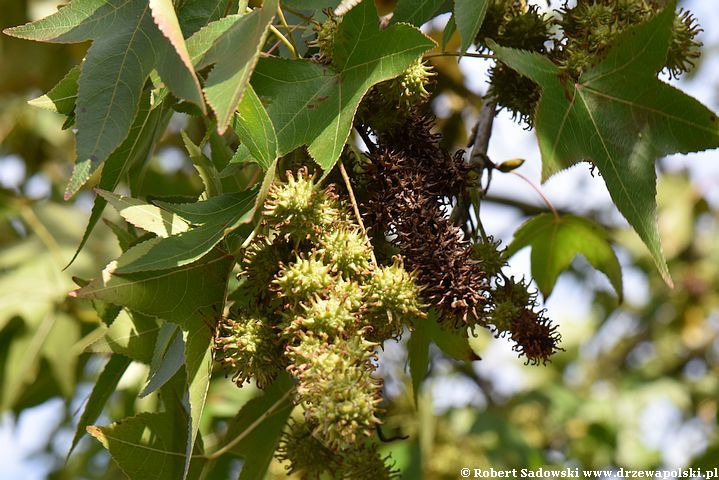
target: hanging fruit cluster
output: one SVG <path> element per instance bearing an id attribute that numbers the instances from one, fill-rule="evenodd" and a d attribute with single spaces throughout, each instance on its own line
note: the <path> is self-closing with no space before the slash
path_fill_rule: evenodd
<path id="1" fill-rule="evenodd" d="M 370 467 L 386 474 L 371 478 L 390 478 L 391 470 L 379 456 L 370 438 L 378 424 L 381 382 L 372 375 L 375 369 L 375 350 L 382 341 L 399 336 L 404 326 L 410 326 L 424 317 L 419 288 L 413 275 L 406 270 L 398 259 L 385 267 L 373 263 L 371 246 L 366 236 L 348 213 L 332 187 L 322 188 L 315 184 L 304 168 L 296 176 L 288 172 L 286 182 L 273 185 L 269 190 L 263 213 L 262 231 L 248 247 L 242 262 L 241 282 L 232 314 L 219 324 L 216 342 L 219 359 L 231 373 L 239 386 L 253 378 L 259 388 L 264 388 L 285 369 L 296 379 L 295 398 L 305 414 L 303 421 L 295 423 L 285 434 L 279 455 L 290 462 L 290 469 L 312 478 L 323 471 L 342 471 L 344 478 L 370 478 L 350 475 L 353 470 Z M 307 461 L 319 455 L 327 457 L 324 462 Z"/>

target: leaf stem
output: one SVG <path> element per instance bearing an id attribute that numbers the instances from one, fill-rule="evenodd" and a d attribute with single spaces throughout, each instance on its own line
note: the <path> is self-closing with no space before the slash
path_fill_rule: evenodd
<path id="1" fill-rule="evenodd" d="M 360 230 L 369 243 L 369 238 L 359 211 L 358 205 L 356 201 L 349 177 L 343 164 L 340 159 L 339 164 L 340 172 L 347 188 L 351 204 L 359 226 Z M 377 261 L 373 249 L 370 250 L 371 259 L 374 265 L 377 265 Z"/>
<path id="2" fill-rule="evenodd" d="M 277 15 L 279 19 L 281 24 L 285 30 L 289 41 L 292 45 L 292 49 L 294 56 L 294 58 L 298 58 L 298 51 L 297 46 L 292 35 L 292 29 L 290 29 L 283 12 L 279 4 L 278 3 L 277 11 Z"/>
<path id="3" fill-rule="evenodd" d="M 441 52 L 437 53 L 432 53 L 424 55 L 424 59 L 430 58 L 447 56 L 460 57 L 482 58 L 485 59 L 496 59 L 496 55 L 491 54 L 471 53 L 467 52 L 464 53 L 460 52 Z"/>
<path id="4" fill-rule="evenodd" d="M 539 195 L 557 220 L 561 217 L 558 212 L 546 195 L 542 192 L 540 188 L 534 184 L 531 180 L 524 175 L 520 173 L 515 171 L 509 172 L 515 175 L 523 180 L 530 185 L 535 192 Z"/>
<path id="5" fill-rule="evenodd" d="M 269 29 L 290 51 L 295 59 L 299 57 L 293 44 L 274 26 L 270 25 Z"/>
<path id="6" fill-rule="evenodd" d="M 285 401 L 295 389 L 290 389 L 261 415 L 256 419 L 241 433 L 216 451 L 203 457 L 209 461 L 213 461 L 229 451 L 245 438 L 266 419 L 273 414 Z"/>

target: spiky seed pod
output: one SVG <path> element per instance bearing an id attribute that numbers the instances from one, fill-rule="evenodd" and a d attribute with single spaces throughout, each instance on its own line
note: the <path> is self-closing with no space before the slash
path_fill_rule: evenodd
<path id="1" fill-rule="evenodd" d="M 484 24 L 477 37 L 479 44 L 483 46 L 486 38 L 491 38 L 502 46 L 543 53 L 545 49 L 545 44 L 550 38 L 550 20 L 542 14 L 536 6 L 525 8 L 518 2 L 495 1 L 491 3 L 487 13 L 491 21 L 486 28 Z M 499 62 L 489 70 L 490 93 L 497 101 L 500 108 L 505 108 L 511 112 L 514 119 L 518 119 L 524 123 L 531 125 L 535 108 L 542 92 L 537 84 L 503 64 Z"/>
<path id="2" fill-rule="evenodd" d="M 492 278 L 497 277 L 507 263 L 507 261 L 504 253 L 504 249 L 500 248 L 501 242 L 500 240 L 495 241 L 491 236 L 485 241 L 481 241 L 477 242 L 472 245 L 472 258 L 481 261 L 484 270 L 488 277 Z"/>
<path id="3" fill-rule="evenodd" d="M 431 78 L 437 74 L 432 71 L 432 67 L 425 62 L 420 57 L 401 74 L 397 77 L 381 84 L 378 87 L 382 96 L 387 100 L 398 106 L 402 112 L 407 114 L 417 107 L 425 103 L 430 95 L 427 87 Z"/>
<path id="4" fill-rule="evenodd" d="M 279 231 L 283 235 L 299 241 L 315 237 L 318 231 L 331 225 L 340 218 L 339 202 L 337 197 L 331 189 L 322 189 L 316 186 L 304 167 L 298 171 L 297 178 L 291 172 L 287 171 L 287 182 L 273 184 L 269 189 L 263 213 L 263 217 L 268 224 Z"/>
<path id="5" fill-rule="evenodd" d="M 334 58 L 334 51 L 335 41 L 338 29 L 343 17 L 334 15 L 329 9 L 327 12 L 328 17 L 326 21 L 316 26 L 315 30 L 316 34 L 316 39 L 310 43 L 310 46 L 319 48 L 319 59 L 322 63 L 331 64 Z"/>
<path id="6" fill-rule="evenodd" d="M 395 258 L 391 266 L 376 268 L 365 287 L 368 310 L 365 315 L 372 329 L 370 338 L 383 339 L 397 337 L 402 333 L 403 324 L 412 326 L 417 319 L 426 316 L 423 310 L 425 306 L 422 303 L 420 289 L 416 282 L 416 275 L 410 273 L 405 270 L 399 258 Z"/>
<path id="7" fill-rule="evenodd" d="M 697 23 L 691 12 L 681 9 L 675 17 L 672 33 L 671 41 L 666 59 L 665 68 L 672 77 L 677 78 L 682 74 L 690 71 L 695 67 L 695 62 L 700 56 L 702 43 L 695 39 L 702 30 Z"/>
<path id="8" fill-rule="evenodd" d="M 299 255 L 294 262 L 287 265 L 282 265 L 276 277 L 272 282 L 272 286 L 282 298 L 292 304 L 298 304 L 324 292 L 331 288 L 335 281 L 330 271 L 330 267 L 323 262 L 320 257 L 314 255 L 307 258 Z"/>
<path id="9" fill-rule="evenodd" d="M 257 315 L 241 316 L 236 319 L 223 319 L 220 323 L 216 336 L 215 346 L 220 362 L 229 370 L 233 371 L 232 378 L 235 383 L 240 386 L 254 378 L 258 387 L 262 389 L 272 382 L 284 367 L 278 360 L 282 358 L 283 348 L 279 341 L 273 325 L 267 318 Z"/>
<path id="10" fill-rule="evenodd" d="M 290 327 L 283 333 L 286 335 L 301 328 L 307 331 L 311 331 L 315 333 L 322 332 L 332 336 L 342 336 L 353 329 L 358 322 L 357 312 L 352 310 L 344 300 L 336 295 L 332 295 L 326 298 L 315 297 L 307 303 L 301 305 L 302 311 L 294 318 Z"/>
<path id="11" fill-rule="evenodd" d="M 441 168 L 449 157 L 446 152 L 430 158 L 428 151 L 443 150 L 431 143 L 436 139 L 425 130 L 414 125 L 405 131 L 424 130 L 429 143 L 422 146 L 415 145 L 422 136 L 411 136 L 393 141 L 394 151 L 380 148 L 370 154 L 368 163 L 365 167 L 365 184 L 370 198 L 365 204 L 368 220 L 373 226 L 375 232 L 387 232 L 393 234 L 392 243 L 399 248 L 407 268 L 417 272 L 419 284 L 423 286 L 423 298 L 444 312 L 443 319 L 457 325 L 476 324 L 480 319 L 488 287 L 487 278 L 479 261 L 472 259 L 469 245 L 463 242 L 461 231 L 449 222 L 441 208 L 448 194 L 443 192 L 459 189 L 463 179 L 449 178 L 448 172 L 462 172 L 462 168 Z"/>
<path id="12" fill-rule="evenodd" d="M 319 246 L 318 253 L 331 268 L 335 272 L 349 276 L 358 274 L 362 275 L 368 273 L 371 254 L 371 247 L 365 235 L 361 233 L 358 227 L 352 226 L 342 226 L 336 229 L 326 230 L 319 236 Z"/>
<path id="13" fill-rule="evenodd" d="M 371 89 L 360 105 L 357 116 L 365 124 L 370 124 L 375 132 L 390 132 L 396 127 L 406 122 L 407 118 L 424 105 L 431 96 L 428 88 L 431 82 L 431 77 L 436 75 L 431 66 L 423 61 L 421 56 L 401 74 L 394 78 L 380 83 Z"/>
<path id="14" fill-rule="evenodd" d="M 371 435 L 375 426 L 380 423 L 376 415 L 380 401 L 380 393 L 381 383 L 372 377 L 375 344 L 367 341 L 360 336 L 355 336 L 344 340 L 328 343 L 331 339 L 325 334 L 299 332 L 300 341 L 297 346 L 289 346 L 287 352 L 290 362 L 289 370 L 298 379 L 297 396 L 304 409 L 306 421 L 315 426 L 313 433 L 324 440 L 326 445 L 337 451 L 349 448 L 362 438 Z"/>
<path id="15" fill-rule="evenodd" d="M 377 444 L 367 442 L 361 447 L 347 452 L 344 456 L 344 463 L 342 467 L 342 476 L 343 480 L 365 480 L 369 479 L 378 480 L 391 480 L 400 478 L 400 471 L 395 469 L 390 456 L 383 457 L 377 450 Z"/>
<path id="16" fill-rule="evenodd" d="M 561 338 L 556 327 L 544 315 L 544 311 L 536 311 L 536 293 L 530 293 L 524 282 L 518 282 L 513 279 L 502 276 L 502 281 L 497 283 L 493 296 L 494 303 L 489 316 L 490 320 L 495 327 L 496 336 L 503 336 L 508 334 L 514 343 L 513 350 L 517 351 L 519 355 L 527 357 L 527 362 L 536 365 L 540 363 L 545 364 L 553 354 L 562 349 L 558 345 Z"/>
<path id="17" fill-rule="evenodd" d="M 332 479 L 341 468 L 341 457 L 327 447 L 316 437 L 312 433 L 312 429 L 304 422 L 290 420 L 286 429 L 281 436 L 276 455 L 279 460 L 288 463 L 286 467 L 288 475 L 297 474 L 303 479 L 312 480 L 318 480 L 326 476 Z"/>
<path id="18" fill-rule="evenodd" d="M 271 292 L 267 288 L 279 271 L 282 264 L 289 260 L 292 250 L 289 243 L 280 238 L 271 241 L 262 235 L 258 235 L 245 251 L 240 264 L 240 277 L 243 281 L 241 286 L 243 297 L 248 301 L 250 308 L 258 308 L 261 304 L 266 304 Z"/>
<path id="19" fill-rule="evenodd" d="M 502 63 L 499 62 L 489 70 L 489 92 L 497 101 L 498 107 L 507 109 L 511 113 L 513 120 L 518 121 L 530 126 L 533 124 L 534 114 L 541 96 L 541 88 L 535 82 Z"/>
<path id="20" fill-rule="evenodd" d="M 526 363 L 535 365 L 547 363 L 552 355 L 562 349 L 558 347 L 561 337 L 557 331 L 557 327 L 550 322 L 544 315 L 542 311 L 538 312 L 525 307 L 520 313 L 512 322 L 510 328 L 511 339 L 515 342 L 513 350 L 517 351 L 520 356 L 525 356 L 527 359 Z"/>

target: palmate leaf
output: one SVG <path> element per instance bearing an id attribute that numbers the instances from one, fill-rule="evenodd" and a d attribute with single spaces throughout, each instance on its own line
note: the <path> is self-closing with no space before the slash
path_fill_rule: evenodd
<path id="1" fill-rule="evenodd" d="M 259 60 L 252 78 L 253 87 L 265 104 L 276 131 L 280 156 L 302 145 L 307 145 L 310 154 L 325 171 L 329 171 L 339 157 L 350 132 L 354 115 L 362 98 L 374 84 L 397 76 L 423 53 L 434 46 L 434 42 L 412 26 L 404 24 L 393 25 L 383 31 L 379 30 L 376 10 L 371 0 L 365 0 L 345 15 L 336 35 L 333 65 L 326 66 L 308 59 L 290 60 L 270 57 Z"/>
<path id="2" fill-rule="evenodd" d="M 177 96 L 200 105 L 203 101 L 198 81 L 192 69 L 188 69 L 168 39 L 162 34 L 153 20 L 148 2 L 144 0 L 76 0 L 54 14 L 35 22 L 5 30 L 7 34 L 25 39 L 59 43 L 73 43 L 94 40 L 80 72 L 78 95 L 76 102 L 77 130 L 77 158 L 75 168 L 65 192 L 66 199 L 74 195 L 90 176 L 126 138 L 136 114 L 144 84 L 153 69 L 157 69 L 162 79 Z"/>
<path id="3" fill-rule="evenodd" d="M 534 53 L 501 47 L 495 44 L 491 46 L 500 60 L 542 86 L 542 95 L 535 117 L 535 126 L 543 162 L 543 179 L 582 160 L 591 161 L 597 166 L 617 207 L 647 245 L 660 272 L 667 283 L 672 283 L 661 248 L 656 222 L 656 183 L 655 160 L 662 155 L 693 152 L 719 147 L 719 122 L 716 115 L 695 99 L 659 80 L 656 73 L 662 68 L 669 44 L 674 15 L 674 5 L 671 1 L 669 6 L 652 19 L 621 34 L 601 61 L 582 75 L 577 83 L 572 82 L 547 58 Z"/>
<path id="4" fill-rule="evenodd" d="M 584 256 L 590 264 L 607 276 L 621 301 L 623 289 L 621 267 L 602 227 L 588 219 L 571 215 L 556 217 L 550 213 L 544 213 L 531 218 L 516 231 L 507 251 L 510 256 L 527 246 L 531 246 L 531 264 L 532 276 L 545 298 L 550 295 L 560 273 L 568 268 L 574 258 L 578 255 Z"/>

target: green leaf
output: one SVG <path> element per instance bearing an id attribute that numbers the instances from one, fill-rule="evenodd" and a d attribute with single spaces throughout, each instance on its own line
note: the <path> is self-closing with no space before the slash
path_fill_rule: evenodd
<path id="1" fill-rule="evenodd" d="M 114 274 L 115 270 L 145 253 L 160 239 L 156 238 L 141 243 L 131 248 L 104 269 L 101 275 L 86 286 L 72 292 L 71 295 L 83 298 L 96 298 L 106 302 L 124 306 L 142 313 L 175 322 L 185 329 L 192 324 L 200 308 L 217 304 L 223 299 L 228 274 L 232 258 L 215 250 L 196 262 L 171 270 L 132 273 L 120 276 Z"/>
<path id="2" fill-rule="evenodd" d="M 204 197 L 213 197 L 218 195 L 222 192 L 222 187 L 219 175 L 213 163 L 202 151 L 200 146 L 195 144 L 189 137 L 183 129 L 181 135 L 183 142 L 192 162 L 200 177 L 205 188 Z"/>
<path id="3" fill-rule="evenodd" d="M 205 61 L 216 64 L 207 78 L 204 89 L 208 104 L 211 106 L 217 117 L 217 129 L 219 133 L 223 133 L 229 124 L 236 109 L 240 102 L 258 58 L 270 25 L 278 6 L 278 0 L 265 0 L 262 8 L 242 16 L 216 40 L 205 56 Z"/>
<path id="4" fill-rule="evenodd" d="M 185 38 L 189 37 L 210 23 L 224 17 L 229 8 L 234 7 L 230 4 L 230 0 L 186 0 L 181 3 L 180 9 L 177 14 L 182 31 Z M 237 3 L 233 1 L 233 5 Z"/>
<path id="5" fill-rule="evenodd" d="M 173 88 L 168 80 L 165 80 L 178 97 L 189 100 L 199 106 L 203 113 L 206 113 L 200 84 L 195 74 L 194 67 L 189 55 L 172 0 L 148 0 L 153 19 L 160 31 L 169 41 L 180 62 L 178 62 L 174 55 L 160 56 L 157 68 L 162 78 L 165 79 L 169 76 L 183 78 L 184 72 L 177 71 L 184 68 L 189 75 L 183 82 L 177 82 Z"/>
<path id="6" fill-rule="evenodd" d="M 429 364 L 430 329 L 427 321 L 416 322 L 415 329 L 412 333 L 407 345 L 408 353 L 408 359 L 411 381 L 413 389 L 413 397 L 415 405 L 417 405 L 418 396 L 422 383 L 426 377 Z"/>
<path id="7" fill-rule="evenodd" d="M 175 412 L 163 412 L 161 413 L 144 413 L 104 426 L 88 426 L 87 431 L 103 445 L 123 472 L 132 480 L 175 480 L 183 478 L 186 435 L 183 423 Z M 202 464 L 199 459 L 193 462 L 198 469 Z"/>
<path id="8" fill-rule="evenodd" d="M 469 344 L 468 329 L 458 330 L 450 330 L 445 328 L 437 322 L 438 316 L 434 310 L 431 310 L 426 318 L 422 321 L 425 325 L 424 328 L 426 328 L 431 339 L 444 353 L 457 360 L 462 361 L 474 361 L 480 359 Z"/>
<path id="9" fill-rule="evenodd" d="M 461 52 L 466 52 L 473 42 L 479 31 L 484 19 L 489 4 L 489 0 L 454 0 L 454 15 L 456 26 L 461 38 Z"/>
<path id="10" fill-rule="evenodd" d="M 494 43 L 491 47 L 501 61 L 541 85 L 542 95 L 536 114 L 535 123 L 543 164 L 543 179 L 582 160 L 591 161 L 597 166 L 617 207 L 647 245 L 664 280 L 671 285 L 671 279 L 661 248 L 656 222 L 656 184 L 655 161 L 658 157 L 673 153 L 686 153 L 719 147 L 719 122 L 716 115 L 698 101 L 658 79 L 656 74 L 662 67 L 669 46 L 674 16 L 674 3 L 670 5 L 652 19 L 621 34 L 600 62 L 581 75 L 578 82 L 569 81 L 550 60 L 535 53 L 500 47 Z"/>
<path id="11" fill-rule="evenodd" d="M 277 139 L 274 127 L 266 110 L 251 85 L 249 84 L 237 110 L 237 113 L 233 119 L 233 128 L 242 143 L 241 147 L 245 147 L 259 165 L 266 170 L 278 156 L 277 145 Z"/>
<path id="12" fill-rule="evenodd" d="M 66 75 L 49 91 L 44 95 L 29 101 L 28 103 L 33 106 L 57 112 L 67 116 L 71 115 L 75 108 L 75 104 L 78 86 L 78 80 L 81 69 L 79 65 L 70 69 Z"/>
<path id="13" fill-rule="evenodd" d="M 115 189 L 123 175 L 134 165 L 145 160 L 152 152 L 159 136 L 164 130 L 173 112 L 164 103 L 154 109 L 150 109 L 150 95 L 147 91 L 140 102 L 140 107 L 127 138 L 108 158 L 103 166 L 98 186 L 102 190 L 111 191 Z M 87 227 L 73 257 L 68 265 L 72 264 L 88 240 L 94 228 L 101 217 L 107 202 L 103 197 L 98 195 L 95 198 Z"/>
<path id="14" fill-rule="evenodd" d="M 421 26 L 435 16 L 435 15 L 446 0 L 400 0 L 394 12 L 392 19 L 392 23 L 410 23 L 417 26 Z"/>
<path id="15" fill-rule="evenodd" d="M 113 206 L 128 223 L 152 233 L 159 237 L 164 238 L 189 230 L 190 226 L 187 221 L 177 215 L 140 200 L 106 191 L 97 188 L 95 192 Z"/>
<path id="16" fill-rule="evenodd" d="M 150 364 L 160 328 L 156 319 L 136 312 L 129 313 L 123 309 L 105 332 L 103 337 L 89 346 L 87 351 L 102 353 L 113 353 L 125 356 L 141 363 Z"/>
<path id="17" fill-rule="evenodd" d="M 445 51 L 447 46 L 457 29 L 454 13 L 450 18 L 443 32 L 441 41 L 440 50 Z"/>
<path id="18" fill-rule="evenodd" d="M 244 458 L 244 463 L 240 476 L 240 480 L 251 480 L 264 478 L 265 473 L 269 465 L 278 442 L 279 437 L 293 407 L 291 396 L 293 383 L 288 374 L 282 373 L 265 390 L 264 394 L 247 402 L 236 416 L 229 424 L 224 443 L 235 441 L 231 452 Z"/>
<path id="19" fill-rule="evenodd" d="M 507 249 L 507 254 L 511 255 L 528 246 L 532 247 L 531 258 L 532 275 L 544 297 L 549 297 L 560 273 L 568 268 L 576 255 L 582 255 L 597 269 L 604 273 L 610 281 L 621 301 L 622 295 L 622 274 L 619 262 L 608 240 L 606 231 L 600 226 L 588 219 L 571 215 L 556 217 L 550 213 L 544 213 L 527 220 L 515 233 L 514 238 Z"/>
<path id="20" fill-rule="evenodd" d="M 176 95 L 189 101 L 203 103 L 199 93 L 188 94 L 191 90 L 187 85 L 196 85 L 197 79 L 184 65 L 169 41 L 160 31 L 153 21 L 148 3 L 143 0 L 75 0 L 54 14 L 35 22 L 5 30 L 7 34 L 25 39 L 59 43 L 75 43 L 93 40 L 82 67 L 76 103 L 77 129 L 77 158 L 74 171 L 66 189 L 65 198 L 71 198 L 90 176 L 126 138 L 134 120 L 144 85 L 152 70 L 157 68 L 163 80 Z"/>
<path id="21" fill-rule="evenodd" d="M 333 64 L 329 67 L 307 59 L 292 60 L 270 57 L 260 59 L 253 75 L 253 87 L 265 104 L 276 131 L 280 156 L 306 144 L 310 154 L 327 173 L 339 158 L 350 132 L 354 115 L 362 98 L 374 84 L 397 76 L 422 54 L 434 46 L 434 42 L 412 26 L 403 24 L 393 25 L 383 31 L 379 30 L 375 7 L 371 0 L 365 0 L 346 14 L 336 35 Z"/>
<path id="22" fill-rule="evenodd" d="M 100 415 L 110 397 L 115 390 L 121 378 L 131 362 L 129 358 L 121 355 L 113 354 L 100 374 L 85 405 L 85 407 L 79 421 L 73 438 L 71 447 L 67 455 L 69 457 L 79 441 L 86 432 L 86 427 L 92 424 Z"/>
<path id="23" fill-rule="evenodd" d="M 204 309 L 199 315 L 195 316 L 191 322 L 183 327 L 183 333 L 185 348 L 185 361 L 186 383 L 188 390 L 189 410 L 188 433 L 186 448 L 185 477 L 190 467 L 190 460 L 199 429 L 201 417 L 204 409 L 212 371 L 214 350 L 212 345 L 214 328 L 208 325 L 208 319 L 216 318 L 217 314 L 209 309 Z M 224 298 L 225 290 L 223 289 L 221 298 Z"/>
<path id="24" fill-rule="evenodd" d="M 145 397 L 159 388 L 163 385 L 181 368 L 185 361 L 183 336 L 179 332 L 177 325 L 170 323 L 165 323 L 160 329 L 158 334 L 153 353 L 147 383 L 139 395 L 140 398 Z"/>
<path id="25" fill-rule="evenodd" d="M 126 256 L 126 261 L 115 269 L 116 274 L 125 274 L 153 270 L 161 270 L 179 267 L 194 262 L 209 252 L 230 232 L 243 223 L 247 223 L 252 219 L 257 190 L 251 190 L 246 192 L 227 194 L 194 204 L 182 204 L 175 213 L 185 211 L 186 219 L 195 223 L 200 219 L 206 222 L 187 231 L 149 242 L 142 243 L 147 247 L 137 257 L 131 260 Z M 194 207 L 195 215 L 189 213 Z M 167 214 L 173 213 L 163 210 Z M 164 202 L 164 206 L 170 205 Z"/>

